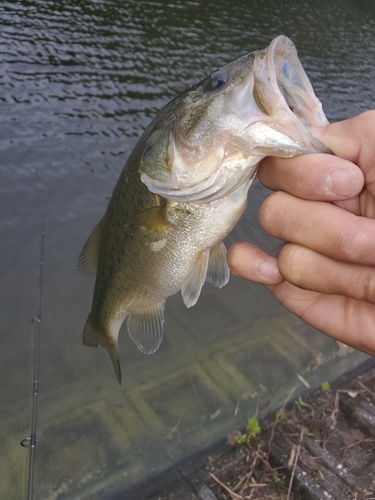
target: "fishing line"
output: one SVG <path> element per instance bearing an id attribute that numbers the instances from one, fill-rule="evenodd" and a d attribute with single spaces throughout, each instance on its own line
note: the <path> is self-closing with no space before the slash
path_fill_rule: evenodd
<path id="1" fill-rule="evenodd" d="M 28 491 L 27 500 L 33 500 L 34 473 L 36 442 L 37 408 L 39 384 L 40 345 L 42 313 L 42 294 L 43 276 L 44 254 L 45 224 L 45 208 L 42 215 L 42 223 L 40 237 L 40 252 L 39 275 L 39 293 L 37 313 L 33 320 L 36 324 L 34 344 L 35 348 L 34 352 L 33 369 L 32 400 L 32 406 L 31 429 L 30 436 L 26 437 L 20 444 L 25 447 L 30 449 L 29 462 Z"/>

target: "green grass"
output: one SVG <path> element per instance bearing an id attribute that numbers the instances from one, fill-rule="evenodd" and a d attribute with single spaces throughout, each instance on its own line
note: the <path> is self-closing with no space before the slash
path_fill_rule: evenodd
<path id="1" fill-rule="evenodd" d="M 326 381 L 327 382 L 323 382 L 321 386 L 322 391 L 329 391 L 331 387 L 329 383 Z"/>
<path id="2" fill-rule="evenodd" d="M 307 408 L 311 408 L 311 405 L 307 403 L 303 400 L 301 396 L 300 395 L 295 403 L 295 405 L 300 409 Z"/>
<path id="3" fill-rule="evenodd" d="M 259 435 L 261 431 L 261 427 L 259 426 L 259 422 L 256 414 L 253 417 L 248 419 L 247 427 L 246 428 L 246 432 L 240 436 L 236 437 L 236 442 L 239 444 L 249 444 L 250 440 L 255 437 Z"/>

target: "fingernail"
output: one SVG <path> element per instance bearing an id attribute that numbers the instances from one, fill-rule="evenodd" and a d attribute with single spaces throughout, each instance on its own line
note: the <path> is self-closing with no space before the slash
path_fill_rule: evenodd
<path id="1" fill-rule="evenodd" d="M 271 279 L 275 278 L 280 275 L 279 274 L 279 270 L 277 264 L 273 261 L 265 260 L 260 263 L 259 268 L 259 272 L 264 278 Z"/>
<path id="2" fill-rule="evenodd" d="M 325 182 L 326 187 L 330 194 L 347 197 L 354 193 L 357 186 L 357 179 L 354 173 L 347 169 L 338 169 L 326 175 L 325 179 L 326 183 Z"/>

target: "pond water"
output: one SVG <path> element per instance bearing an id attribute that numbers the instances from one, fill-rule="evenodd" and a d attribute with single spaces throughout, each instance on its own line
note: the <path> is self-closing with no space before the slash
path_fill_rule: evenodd
<path id="1" fill-rule="evenodd" d="M 88 234 L 104 212 L 113 187 L 132 148 L 146 126 L 167 101 L 223 64 L 249 51 L 265 48 L 276 35 L 285 34 L 295 42 L 304 66 L 330 121 L 343 120 L 375 106 L 375 6 L 371 0 L 294 0 L 136 1 L 110 0 L 83 2 L 75 1 L 25 0 L 0 3 L 0 238 L 1 244 L 0 311 L 1 352 L 0 461 L 1 477 L 0 496 L 9 500 L 22 498 L 27 489 L 27 452 L 18 445 L 30 432 L 32 378 L 35 326 L 30 320 L 37 314 L 41 223 L 45 212 L 44 270 L 40 376 L 34 499 L 116 498 L 116 493 L 168 468 L 225 436 L 228 431 L 244 425 L 246 417 L 264 403 L 269 410 L 282 403 L 292 386 L 302 387 L 295 374 L 302 373 L 315 386 L 364 360 L 364 356 L 354 352 L 340 358 L 336 344 L 288 314 L 261 287 L 233 279 L 221 292 L 207 284 L 197 306 L 187 311 L 177 295 L 167 302 L 165 340 L 155 356 L 142 356 L 123 330 L 120 341 L 123 387 L 118 387 L 106 352 L 82 346 L 81 333 L 91 302 L 93 281 L 80 279 L 76 273 L 76 258 Z M 258 183 L 250 190 L 248 210 L 226 242 L 245 239 L 272 251 L 279 243 L 263 234 L 257 221 L 257 209 L 268 192 Z M 145 490 L 138 498 L 148 498 Z"/>

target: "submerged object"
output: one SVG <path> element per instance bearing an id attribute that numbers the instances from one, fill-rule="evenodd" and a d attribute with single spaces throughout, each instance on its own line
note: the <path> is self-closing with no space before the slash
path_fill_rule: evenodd
<path id="1" fill-rule="evenodd" d="M 311 134 L 308 127 L 329 124 L 298 57 L 294 44 L 287 37 L 279 36 L 264 50 L 246 54 L 218 70 L 167 104 L 146 129 L 131 154 L 115 187 L 106 212 L 87 240 L 79 256 L 78 271 L 83 276 L 97 275 L 92 305 L 83 334 L 83 344 L 93 346 L 100 345 L 107 348 L 120 384 L 121 378 L 118 350 L 118 332 L 125 318 L 130 336 L 142 352 L 150 354 L 158 349 L 163 337 L 164 305 L 167 298 L 181 290 L 184 303 L 189 307 L 197 303 L 203 284 L 207 281 L 220 288 L 228 282 L 230 274 L 226 259 L 226 250 L 222 241 L 233 228 L 245 210 L 249 187 L 255 180 L 259 162 L 266 156 L 292 157 L 304 154 L 330 151 Z"/>

